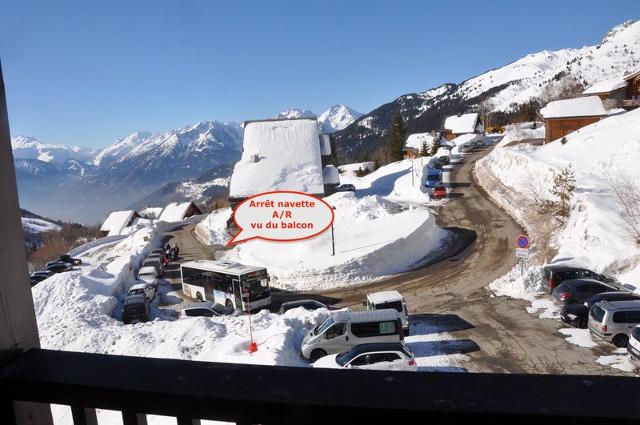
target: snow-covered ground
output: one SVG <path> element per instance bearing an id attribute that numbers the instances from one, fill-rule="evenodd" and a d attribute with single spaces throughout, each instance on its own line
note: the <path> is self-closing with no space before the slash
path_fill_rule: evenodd
<path id="1" fill-rule="evenodd" d="M 640 109 L 630 112 L 611 116 L 568 135 L 565 144 L 557 141 L 538 147 L 506 146 L 510 141 L 542 135 L 544 130 L 530 128 L 530 123 L 520 126 L 509 126 L 502 142 L 488 155 L 477 162 L 476 173 L 480 182 L 496 201 L 527 229 L 532 241 L 532 257 L 527 267 L 518 266 L 509 273 L 490 284 L 489 289 L 496 294 L 532 301 L 529 311 L 543 318 L 558 318 L 558 311 L 547 298 L 541 298 L 542 264 L 546 262 L 565 262 L 578 265 L 616 277 L 628 288 L 640 292 L 640 247 L 626 221 L 624 209 L 611 186 L 619 187 L 622 180 L 637 183 L 640 179 Z M 563 221 L 556 221 L 552 227 L 540 227 L 540 216 L 548 223 L 554 223 L 553 219 L 536 211 L 539 200 L 554 199 L 550 192 L 554 175 L 570 165 L 575 172 L 576 188 L 571 202 L 570 215 Z M 567 329 L 561 331 L 568 336 L 567 340 L 579 346 L 595 346 L 586 330 Z M 627 353 L 617 352 L 612 356 L 601 356 L 597 362 L 630 371 Z M 611 350 L 613 345 L 603 344 Z"/>
<path id="2" fill-rule="evenodd" d="M 410 269 L 424 262 L 436 251 L 443 247 L 449 234 L 437 226 L 433 214 L 423 205 L 429 201 L 429 194 L 422 184 L 422 173 L 430 158 L 394 162 L 360 178 L 352 172 L 344 172 L 340 182 L 353 184 L 357 189 L 355 193 L 343 192 L 324 198 L 335 210 L 334 234 L 336 255 L 332 255 L 331 231 L 307 240 L 285 243 L 257 240 L 245 242 L 224 253 L 224 258 L 242 263 L 267 267 L 273 286 L 291 290 L 325 289 L 367 282 Z M 212 244 L 225 244 L 230 238 L 226 230 L 226 221 L 232 212 L 228 209 L 216 211 L 202 220 L 196 228 L 196 233 L 202 242 Z"/>
<path id="3" fill-rule="evenodd" d="M 55 231 L 60 230 L 61 226 L 55 223 L 41 219 L 33 218 L 22 217 L 22 224 L 23 230 L 27 233 L 40 233 L 50 231 Z"/>

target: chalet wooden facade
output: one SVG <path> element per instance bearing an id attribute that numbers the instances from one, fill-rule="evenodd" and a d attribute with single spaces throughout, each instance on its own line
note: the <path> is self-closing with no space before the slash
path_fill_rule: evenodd
<path id="1" fill-rule="evenodd" d="M 639 70 L 624 77 L 624 79 L 627 83 L 626 92 L 626 96 L 623 102 L 623 107 L 628 110 L 635 109 L 640 107 L 640 70 Z"/>
<path id="2" fill-rule="evenodd" d="M 539 111 L 539 114 L 544 121 L 545 125 L 545 143 L 559 139 L 581 128 L 596 122 L 606 116 L 606 112 L 599 96 L 590 96 L 572 99 L 568 99 L 551 102 Z"/>

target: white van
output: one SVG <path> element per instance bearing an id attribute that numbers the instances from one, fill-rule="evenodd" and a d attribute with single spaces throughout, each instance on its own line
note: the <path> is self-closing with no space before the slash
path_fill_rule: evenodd
<path id="1" fill-rule="evenodd" d="M 617 347 L 626 347 L 632 332 L 640 323 L 640 301 L 602 301 L 592 306 L 589 313 L 588 327 L 592 336 L 603 339 L 612 343 Z"/>
<path id="2" fill-rule="evenodd" d="M 369 310 L 393 309 L 397 311 L 402 323 L 403 332 L 405 336 L 409 336 L 409 326 L 408 313 L 405 299 L 399 292 L 395 290 L 385 291 L 368 294 L 366 301 L 362 303 Z"/>
<path id="3" fill-rule="evenodd" d="M 392 309 L 385 310 L 363 311 L 356 312 L 352 311 L 338 311 L 307 334 L 302 343 L 301 349 L 303 357 L 314 361 L 328 354 L 334 354 L 346 351 L 358 345 L 366 343 L 389 342 L 399 342 L 403 340 L 402 324 L 397 311 Z"/>

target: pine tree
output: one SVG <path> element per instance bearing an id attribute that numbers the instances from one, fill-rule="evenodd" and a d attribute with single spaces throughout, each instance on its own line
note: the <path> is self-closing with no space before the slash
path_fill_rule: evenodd
<path id="1" fill-rule="evenodd" d="M 558 205 L 558 215 L 566 218 L 569 214 L 570 201 L 576 187 L 575 184 L 576 180 L 574 171 L 571 164 L 567 168 L 563 169 L 560 173 L 554 176 L 554 184 L 551 193 L 559 198 Z"/>
<path id="2" fill-rule="evenodd" d="M 398 161 L 403 159 L 403 150 L 405 143 L 406 131 L 403 120 L 400 113 L 396 113 L 392 122 L 388 137 L 388 143 L 390 158 L 391 161 Z"/>
<path id="3" fill-rule="evenodd" d="M 424 156 L 429 156 L 429 149 L 426 141 L 423 141 L 422 144 L 420 152 L 420 156 L 426 157 Z"/>
<path id="4" fill-rule="evenodd" d="M 434 156 L 436 155 L 439 148 L 440 142 L 440 136 L 436 135 L 433 139 L 430 145 L 429 156 Z"/>

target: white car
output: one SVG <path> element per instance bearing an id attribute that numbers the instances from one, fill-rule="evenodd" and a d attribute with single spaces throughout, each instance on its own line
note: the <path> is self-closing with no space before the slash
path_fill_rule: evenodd
<path id="1" fill-rule="evenodd" d="M 128 291 L 127 296 L 143 294 L 150 300 L 154 299 L 156 290 L 155 285 L 144 282 L 133 285 Z"/>
<path id="2" fill-rule="evenodd" d="M 417 371 L 417 366 L 412 353 L 403 343 L 372 343 L 368 344 L 361 344 L 348 351 L 338 354 L 329 355 L 321 358 L 313 363 L 313 367 L 324 368 L 342 368 L 372 370 L 407 371 Z"/>

